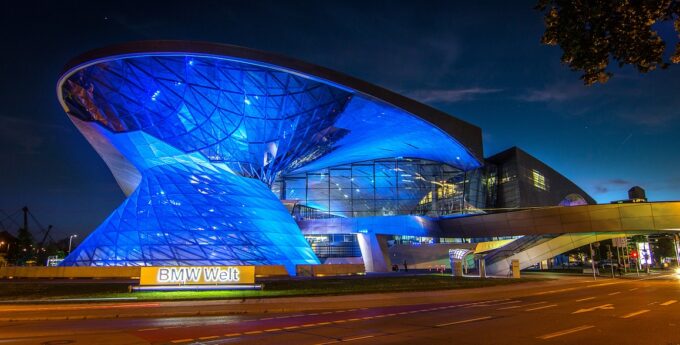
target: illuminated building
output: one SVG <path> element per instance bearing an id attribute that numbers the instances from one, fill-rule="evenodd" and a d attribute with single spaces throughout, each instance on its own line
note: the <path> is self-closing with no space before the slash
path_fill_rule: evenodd
<path id="1" fill-rule="evenodd" d="M 423 224 L 436 223 L 440 217 L 483 213 L 487 205 L 496 205 L 496 187 L 511 182 L 502 163 L 484 164 L 480 129 L 435 109 L 379 87 L 328 69 L 270 53 L 238 47 L 196 42 L 157 41 L 132 43 L 91 51 L 70 62 L 58 82 L 57 93 L 64 110 L 109 167 L 127 198 L 61 265 L 125 266 L 130 265 L 285 265 L 292 274 L 297 264 L 319 264 L 320 249 L 332 251 L 332 246 L 317 245 L 332 233 L 357 244 L 366 262 L 368 253 L 384 243 L 383 236 L 433 236 Z M 528 176 L 540 193 L 548 193 L 564 182 L 551 178 L 551 169 L 535 168 Z M 340 252 L 322 257 L 356 256 L 357 247 L 347 246 Z M 324 224 L 350 224 L 345 233 L 331 232 Z M 382 230 L 380 234 L 363 227 L 369 223 Z M 571 183 L 571 193 L 587 195 Z M 303 237 L 302 226 L 312 245 Z"/>

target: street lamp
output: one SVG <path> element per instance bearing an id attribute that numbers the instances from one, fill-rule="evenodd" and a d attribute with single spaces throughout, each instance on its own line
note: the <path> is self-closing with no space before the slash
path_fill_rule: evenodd
<path id="1" fill-rule="evenodd" d="M 77 239 L 77 234 L 74 234 L 69 236 L 69 247 L 68 251 L 69 255 L 71 252 L 72 244 L 72 240 L 75 236 Z"/>

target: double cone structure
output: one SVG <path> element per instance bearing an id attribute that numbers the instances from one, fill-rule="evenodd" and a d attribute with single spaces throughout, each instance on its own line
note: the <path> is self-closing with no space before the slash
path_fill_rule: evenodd
<path id="1" fill-rule="evenodd" d="M 127 198 L 62 264 L 79 266 L 176 265 L 254 265 L 283 264 L 292 274 L 297 264 L 314 264 L 319 262 L 288 211 L 269 187 L 280 175 L 360 161 L 393 157 L 414 157 L 442 162 L 463 169 L 477 168 L 480 164 L 470 147 L 481 144 L 453 138 L 475 128 L 423 105 L 353 78 L 316 66 L 276 55 L 243 48 L 203 43 L 158 41 L 133 43 L 90 52 L 71 62 L 59 81 L 57 91 L 64 110 L 108 165 Z"/>

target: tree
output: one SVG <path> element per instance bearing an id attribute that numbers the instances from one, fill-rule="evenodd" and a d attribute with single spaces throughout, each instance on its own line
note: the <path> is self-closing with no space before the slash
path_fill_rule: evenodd
<path id="1" fill-rule="evenodd" d="M 672 239 L 667 237 L 663 237 L 658 240 L 657 244 L 654 248 L 653 252 L 656 257 L 660 257 L 675 258 L 676 253 L 675 252 L 675 245 Z"/>
<path id="2" fill-rule="evenodd" d="M 656 23 L 673 21 L 676 34 L 680 37 L 680 0 L 540 0 L 536 8 L 545 14 L 546 29 L 541 42 L 548 45 L 559 45 L 564 52 L 560 60 L 573 70 L 583 72 L 581 78 L 586 85 L 597 83 L 606 83 L 613 74 L 607 68 L 611 60 L 617 61 L 619 66 L 632 65 L 642 74 L 659 68 L 665 68 L 674 63 L 680 63 L 680 41 L 676 44 L 674 52 L 669 60 L 665 61 L 663 56 L 666 49 L 666 44 L 653 27 Z"/>
<path id="3" fill-rule="evenodd" d="M 12 249 L 9 254 L 10 261 L 17 265 L 24 265 L 27 261 L 31 261 L 33 259 L 34 255 L 33 251 L 34 249 L 33 245 L 34 243 L 33 237 L 29 231 L 25 227 L 21 227 L 17 234 L 17 238 L 13 245 Z"/>

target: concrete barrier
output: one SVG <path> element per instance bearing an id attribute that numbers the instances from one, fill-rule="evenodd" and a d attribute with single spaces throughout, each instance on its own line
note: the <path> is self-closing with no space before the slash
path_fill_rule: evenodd
<path id="1" fill-rule="evenodd" d="M 332 276 L 363 274 L 365 273 L 365 268 L 363 264 L 324 264 L 320 265 L 296 265 L 296 272 L 298 276 L 307 277 Z"/>
<path id="2" fill-rule="evenodd" d="M 140 275 L 140 267 L 125 267 L 121 266 L 111 267 L 29 267 L 14 266 L 10 267 L 0 267 L 0 278 L 103 278 L 126 279 L 138 279 Z"/>
<path id="3" fill-rule="evenodd" d="M 55 279 L 86 278 L 132 279 L 139 279 L 141 270 L 139 266 L 131 266 L 125 267 L 121 266 L 99 267 L 42 267 L 8 266 L 6 267 L 0 267 L 0 279 L 15 278 L 32 278 Z M 287 277 L 288 273 L 284 265 L 266 265 L 264 266 L 255 266 L 255 278 L 278 277 Z"/>
<path id="4" fill-rule="evenodd" d="M 274 277 L 288 277 L 289 275 L 284 265 L 265 265 L 263 266 L 255 266 L 255 278 Z"/>
<path id="5" fill-rule="evenodd" d="M 135 279 L 139 279 L 141 270 L 139 266 L 131 267 L 115 266 L 103 267 L 32 267 L 11 266 L 7 267 L 0 267 L 0 279 L 13 278 L 33 278 L 56 279 L 83 278 Z M 359 274 L 365 273 L 364 264 L 333 264 L 331 265 L 297 265 L 296 269 L 298 276 L 329 276 Z M 255 266 L 255 278 L 280 277 L 287 277 L 289 275 L 284 265 L 264 265 L 262 266 Z"/>

